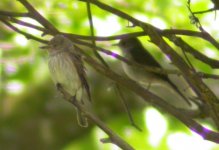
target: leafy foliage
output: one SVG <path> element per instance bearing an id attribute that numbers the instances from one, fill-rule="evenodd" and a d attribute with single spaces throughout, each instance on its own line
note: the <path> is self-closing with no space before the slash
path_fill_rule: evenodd
<path id="1" fill-rule="evenodd" d="M 82 129 L 77 125 L 74 108 L 62 99 L 56 90 L 49 76 L 47 66 L 47 55 L 45 51 L 38 48 L 43 45 L 33 40 L 27 40 L 1 23 L 0 26 L 1 32 L 0 37 L 0 55 L 1 59 L 0 66 L 1 75 L 0 112 L 1 116 L 0 133 L 0 149 L 63 149 L 67 150 L 74 149 L 82 150 L 89 149 L 113 149 L 113 145 L 103 144 L 99 144 L 99 139 L 105 136 L 91 123 L 90 129 Z M 171 117 L 160 111 L 166 119 L 168 125 L 167 130 L 156 146 L 150 140 L 150 130 L 148 129 L 145 115 L 149 108 L 137 100 L 138 97 L 126 89 L 124 89 L 127 98 L 137 124 L 141 126 L 143 132 L 136 131 L 129 123 L 124 109 L 115 91 L 111 80 L 107 79 L 103 76 L 98 74 L 87 65 L 88 79 L 92 89 L 92 96 L 95 100 L 93 103 L 94 110 L 102 119 L 129 143 L 137 149 L 175 149 L 172 137 L 178 133 L 184 132 L 183 136 L 201 145 L 201 143 L 207 148 L 217 148 L 214 144 L 204 141 L 195 139 L 193 134 L 179 122 Z M 164 29 L 168 28 L 197 30 L 196 26 L 190 23 L 189 14 L 186 2 L 165 0 L 166 1 L 152 0 L 145 1 L 137 0 L 121 0 L 117 2 L 109 0 L 108 4 L 125 12 L 134 17 L 160 28 Z M 65 0 L 61 1 L 55 0 L 46 1 L 34 0 L 28 1 L 46 18 L 57 28 L 63 32 L 72 33 L 80 35 L 90 35 L 90 31 L 85 3 L 74 0 Z M 120 34 L 127 32 L 142 31 L 138 27 L 134 28 L 127 28 L 128 22 L 104 11 L 93 5 L 92 10 L 96 34 L 99 36 L 106 36 Z M 219 53 L 213 46 L 206 42 L 192 38 L 184 37 L 185 41 L 192 41 L 190 44 L 204 54 L 214 58 L 218 58 Z M 214 12 L 198 16 L 203 26 L 213 37 L 217 37 L 218 33 L 217 29 L 218 19 L 214 20 Z M 0 10 L 11 10 L 14 12 L 26 12 L 25 8 L 17 1 L 2 0 L 0 4 Z M 207 65 L 189 56 L 193 65 L 203 72 L 214 73 L 219 72 L 212 69 Z M 110 58 L 105 55 L 103 56 L 114 70 L 122 74 L 121 69 L 120 62 Z M 210 1 L 197 1 L 192 4 L 192 9 L 198 10 L 210 7 Z M 148 47 L 155 57 L 161 61 L 165 60 L 160 50 L 148 42 Z M 110 49 L 114 49 L 115 52 L 120 53 L 117 49 L 109 46 L 117 41 L 111 42 L 98 42 L 98 44 L 102 44 Z M 206 80 L 216 93 L 218 91 L 217 82 L 212 82 L 212 80 Z M 39 32 L 29 29 L 28 33 L 40 36 Z M 32 23 L 34 21 L 22 18 Z M 178 47 L 177 52 L 182 54 Z M 185 145 L 178 146 L 177 148 L 185 146 Z M 148 37 L 143 37 L 140 39 L 145 39 Z"/>

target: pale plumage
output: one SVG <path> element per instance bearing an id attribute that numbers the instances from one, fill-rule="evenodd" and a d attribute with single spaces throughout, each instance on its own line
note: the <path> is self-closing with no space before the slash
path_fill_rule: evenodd
<path id="1" fill-rule="evenodd" d="M 62 88 L 73 98 L 83 103 L 83 100 L 84 90 L 86 94 L 87 93 L 89 101 L 91 99 L 89 87 L 85 76 L 84 66 L 83 65 L 80 54 L 75 48 L 72 42 L 67 38 L 62 35 L 57 35 L 49 42 L 48 46 L 49 58 L 48 64 L 52 79 L 56 85 L 56 86 L 61 85 Z M 87 125 L 87 121 L 85 117 L 83 116 L 82 112 L 78 112 L 78 119 L 79 123 L 81 126 L 86 127 Z"/>

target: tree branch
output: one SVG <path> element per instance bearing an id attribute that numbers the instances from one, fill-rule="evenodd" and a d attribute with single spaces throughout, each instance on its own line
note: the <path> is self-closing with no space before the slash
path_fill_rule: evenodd
<path id="1" fill-rule="evenodd" d="M 16 32 L 22 34 L 23 35 L 28 39 L 32 39 L 39 42 L 46 44 L 49 42 L 45 40 L 43 40 L 41 39 L 36 37 L 31 34 L 24 32 L 20 30 L 16 27 L 12 25 L 12 24 L 5 20 L 0 17 L 0 19 L 3 23 Z"/>
<path id="2" fill-rule="evenodd" d="M 87 110 L 82 104 L 75 99 L 71 99 L 71 95 L 69 95 L 60 85 L 58 89 L 61 93 L 62 93 L 65 99 L 71 103 L 78 109 L 85 114 L 82 115 L 85 115 L 89 120 L 93 122 L 109 136 L 109 138 L 103 138 L 107 140 L 109 144 L 109 142 L 115 144 L 122 149 L 127 150 L 133 150 L 135 149 L 131 146 L 121 138 L 115 133 L 103 122 L 96 116 L 92 113 Z M 101 140 L 104 144 L 106 140 L 104 140 L 101 139 Z"/>
<path id="3" fill-rule="evenodd" d="M 219 143 L 219 133 L 210 130 L 202 126 L 198 123 L 185 114 L 183 113 L 173 106 L 166 102 L 162 99 L 149 91 L 143 88 L 133 80 L 123 77 L 117 74 L 110 69 L 103 66 L 97 62 L 92 58 L 84 53 L 85 56 L 84 59 L 92 68 L 101 74 L 111 79 L 121 85 L 127 88 L 143 98 L 144 101 L 150 103 L 156 107 L 158 107 L 174 116 L 179 120 L 184 123 L 187 127 L 201 136 L 205 139 L 216 143 Z"/>
<path id="4" fill-rule="evenodd" d="M 24 0 L 18 0 L 20 3 L 24 5 L 24 6 L 28 11 L 30 17 L 36 20 L 47 29 L 51 32 L 54 32 L 52 33 L 57 34 L 58 32 L 58 30 L 48 21 L 42 16 L 40 15 L 42 14 L 38 13 L 39 12 L 35 10 L 35 9 L 28 1 Z"/>
<path id="5" fill-rule="evenodd" d="M 169 39 L 176 45 L 180 47 L 181 47 L 182 50 L 189 53 L 199 60 L 209 65 L 213 68 L 219 68 L 219 61 L 217 60 L 212 59 L 201 53 L 197 50 L 195 49 L 179 37 L 172 35 L 173 36 L 168 36 Z"/>
<path id="6" fill-rule="evenodd" d="M 162 38 L 152 27 L 150 30 L 148 29 L 145 30 L 149 31 L 149 35 L 150 37 L 152 42 L 156 45 L 167 55 L 168 55 L 171 60 L 174 64 L 176 66 L 182 71 L 184 77 L 192 88 L 196 93 L 202 101 L 208 105 L 210 109 L 210 113 L 213 120 L 217 127 L 218 129 L 219 127 L 219 113 L 217 109 L 217 105 L 219 101 L 216 96 L 204 83 L 198 76 L 196 72 L 188 66 L 185 62 Z"/>
<path id="7" fill-rule="evenodd" d="M 171 29 L 161 30 L 147 23 L 142 22 L 127 14 L 119 10 L 105 4 L 97 0 L 79 0 L 82 1 L 92 3 L 100 8 L 127 20 L 133 23 L 133 25 L 141 27 L 143 31 L 106 37 L 96 37 L 92 34 L 91 36 L 84 36 L 67 33 L 64 34 L 71 39 L 74 43 L 93 48 L 99 51 L 116 58 L 128 64 L 137 66 L 148 71 L 164 74 L 172 74 L 183 75 L 184 77 L 202 101 L 209 109 L 211 117 L 214 121 L 217 127 L 219 127 L 219 123 L 218 100 L 214 93 L 204 84 L 201 78 L 213 78 L 218 79 L 218 75 L 205 74 L 200 72 L 196 72 L 195 69 L 191 69 L 179 55 L 163 40 L 162 36 L 169 38 L 178 46 L 187 52 L 191 53 L 196 58 L 212 66 L 212 68 L 218 68 L 218 61 L 204 56 L 181 39 L 180 38 L 175 41 L 175 35 L 184 35 L 198 37 L 204 39 L 212 44 L 219 50 L 219 44 L 210 34 L 204 31 L 199 32 L 187 30 Z M 79 40 L 95 40 L 106 41 L 125 38 L 126 36 L 135 37 L 148 35 L 153 43 L 159 47 L 166 55 L 170 56 L 172 62 L 178 67 L 180 71 L 176 70 L 163 70 L 148 66 L 142 66 L 134 62 L 132 62 L 119 55 L 98 46 Z M 189 116 L 184 114 L 178 109 L 167 103 L 162 99 L 140 86 L 134 81 L 121 76 L 112 71 L 111 69 L 98 63 L 91 57 L 84 54 L 84 60 L 98 72 L 106 76 L 121 85 L 127 88 L 142 97 L 144 101 L 151 103 L 156 107 L 160 108 L 174 116 L 192 130 L 207 140 L 217 143 L 219 143 L 219 133 L 207 129 L 195 121 Z M 11 12 L 5 11 L 0 11 L 0 21 L 10 28 L 18 33 L 23 34 L 28 39 L 32 39 L 45 44 L 49 42 L 22 31 L 11 23 L 14 23 L 35 29 L 41 31 L 45 34 L 49 34 L 54 35 L 60 32 L 46 19 L 41 15 L 38 12 L 32 5 L 25 0 L 18 0 L 28 11 L 28 13 Z M 125 142 L 118 136 L 114 133 L 103 123 L 95 116 L 91 113 L 86 111 L 81 105 L 76 102 L 71 102 L 77 107 L 83 111 L 87 116 L 91 120 L 108 134 L 111 142 L 124 149 L 134 149 Z M 39 22 L 44 27 L 40 27 L 17 19 L 14 17 L 29 17 Z"/>

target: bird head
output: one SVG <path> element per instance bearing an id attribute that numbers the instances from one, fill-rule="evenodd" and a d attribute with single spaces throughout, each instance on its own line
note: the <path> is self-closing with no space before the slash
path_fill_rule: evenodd
<path id="1" fill-rule="evenodd" d="M 55 35 L 49 42 L 48 44 L 49 45 L 43 46 L 40 48 L 47 49 L 48 49 L 49 52 L 64 51 L 66 51 L 67 50 L 73 46 L 72 42 L 67 38 L 65 36 L 58 34 L 59 35 Z"/>
<path id="2" fill-rule="evenodd" d="M 69 48 L 73 46 L 72 42 L 67 38 L 62 35 L 57 34 L 59 35 L 53 36 L 55 37 L 51 39 L 48 45 L 49 45 L 50 49 L 51 49 L 54 51 L 64 50 L 63 51 L 70 49 Z"/>
<path id="3" fill-rule="evenodd" d="M 140 41 L 136 38 L 134 37 L 130 37 L 132 38 L 125 38 L 120 40 L 118 44 L 118 45 L 123 52 L 125 53 L 129 53 L 134 50 L 140 45 L 141 45 Z"/>

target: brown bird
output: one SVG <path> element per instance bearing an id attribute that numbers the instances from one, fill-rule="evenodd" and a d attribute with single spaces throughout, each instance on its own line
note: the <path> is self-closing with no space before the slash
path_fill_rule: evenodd
<path id="1" fill-rule="evenodd" d="M 88 83 L 86 79 L 85 69 L 82 61 L 80 53 L 77 50 L 73 44 L 71 40 L 62 35 L 56 35 L 54 38 L 53 37 L 47 46 L 43 48 L 48 48 L 49 57 L 48 66 L 50 71 L 51 77 L 57 87 L 57 88 L 61 86 L 64 91 L 68 93 L 70 96 L 83 104 L 85 102 L 81 99 L 86 91 L 87 96 L 90 101 L 91 99 L 90 91 Z M 83 127 L 87 127 L 88 125 L 87 119 L 84 115 L 82 111 L 81 113 L 76 107 L 77 113 L 77 117 L 79 125 Z"/>
<path id="2" fill-rule="evenodd" d="M 155 85 L 153 84 L 163 85 L 174 91 L 180 95 L 190 106 L 191 104 L 188 99 L 184 96 L 174 83 L 169 79 L 167 75 L 151 72 L 149 72 L 145 70 L 135 66 L 131 66 L 125 63 L 123 63 L 123 67 L 124 71 L 127 75 L 130 78 L 145 85 L 146 84 L 150 85 L 151 84 Z M 148 51 L 148 50 L 144 48 L 140 41 L 136 38 L 123 38 L 118 44 L 118 45 L 122 51 L 124 57 L 137 63 L 143 65 L 145 65 L 158 68 L 162 68 L 161 66 Z"/>

